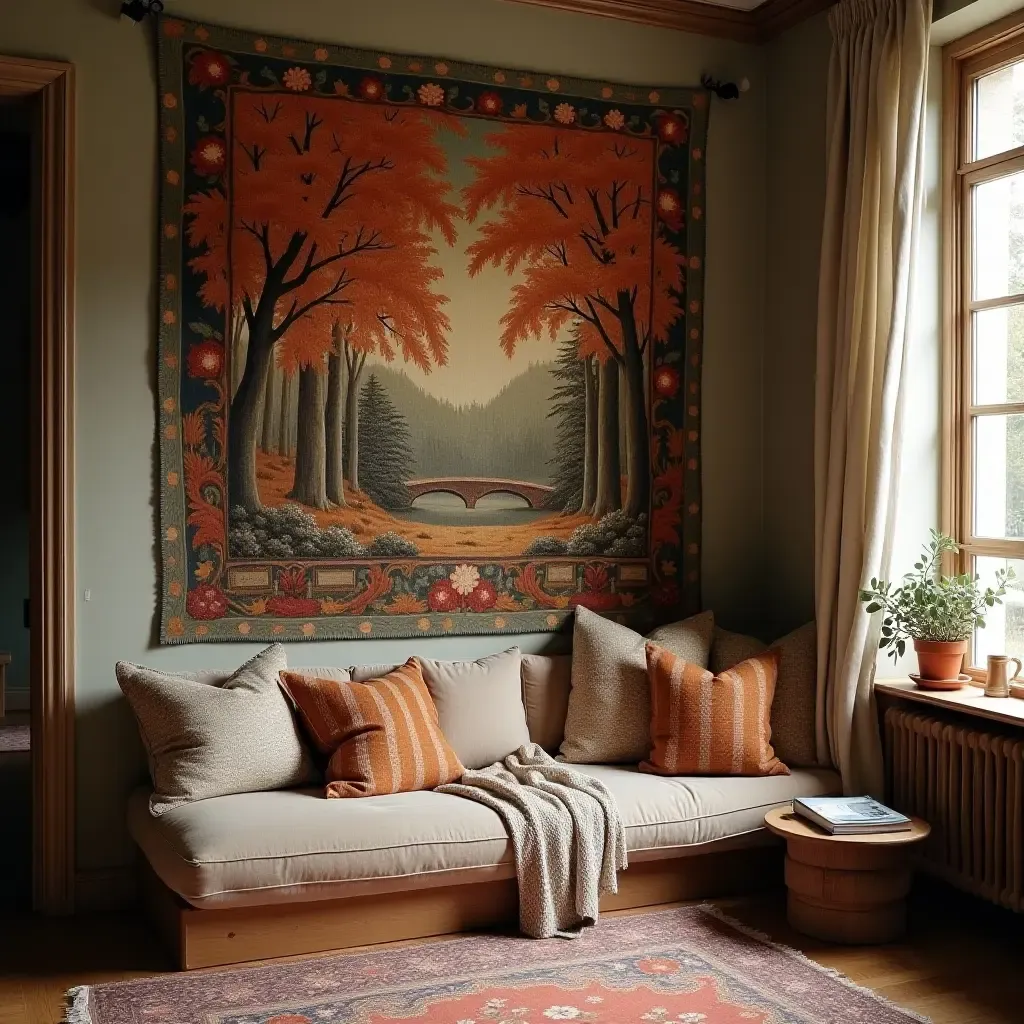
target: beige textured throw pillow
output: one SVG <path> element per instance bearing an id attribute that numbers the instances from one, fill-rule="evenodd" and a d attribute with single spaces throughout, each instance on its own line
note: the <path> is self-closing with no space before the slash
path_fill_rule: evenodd
<path id="1" fill-rule="evenodd" d="M 811 622 L 788 634 L 773 645 L 780 653 L 776 687 L 771 713 L 772 743 L 779 758 L 792 767 L 818 767 L 820 763 L 817 756 L 815 714 L 817 681 L 816 676 L 816 623 Z M 710 669 L 717 675 L 764 651 L 767 646 L 755 638 L 716 628 L 712 647 Z"/>
<path id="2" fill-rule="evenodd" d="M 287 699 L 279 686 L 279 672 L 287 667 L 285 649 L 273 644 L 218 683 L 118 661 L 116 668 L 117 680 L 136 717 L 147 754 L 153 786 L 150 808 L 154 816 L 188 802 L 224 795 L 299 786 L 316 780 L 315 768 L 301 740 Z"/>
<path id="3" fill-rule="evenodd" d="M 466 769 L 476 769 L 488 766 L 500 760 L 530 740 L 521 688 L 521 655 L 518 646 L 474 661 L 441 661 L 417 657 L 424 681 L 435 703 L 440 729 Z"/>
<path id="4" fill-rule="evenodd" d="M 604 618 L 583 607 L 578 607 L 575 616 L 570 690 L 564 736 L 560 751 L 562 759 L 571 763 L 637 763 L 647 758 L 651 750 L 651 704 L 645 652 L 645 638 L 628 627 Z M 687 661 L 703 668 L 707 667 L 714 622 L 712 612 L 705 612 L 685 620 L 658 628 L 651 633 L 649 639 Z"/>

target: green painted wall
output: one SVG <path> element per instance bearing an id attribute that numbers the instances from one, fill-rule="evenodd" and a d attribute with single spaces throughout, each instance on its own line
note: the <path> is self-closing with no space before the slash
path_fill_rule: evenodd
<path id="1" fill-rule="evenodd" d="M 233 667 L 254 652 L 252 644 L 158 648 L 154 642 L 158 580 L 155 567 L 154 236 L 156 183 L 156 103 L 153 48 L 145 31 L 117 21 L 115 0 L 52 0 L 6 6 L 0 22 L 0 53 L 74 61 L 78 69 L 77 452 L 78 640 L 77 661 L 78 867 L 83 870 L 126 864 L 133 854 L 123 826 L 125 796 L 145 773 L 135 728 L 114 681 L 113 664 L 118 657 L 179 670 L 203 666 Z M 752 89 L 738 104 L 716 104 L 712 114 L 709 160 L 704 449 L 705 601 L 727 625 L 757 628 L 761 605 L 761 357 L 764 328 L 766 183 L 765 50 L 758 48 L 499 0 L 376 0 L 372 3 L 335 0 L 177 0 L 173 12 L 265 32 L 644 84 L 694 84 L 702 72 L 751 80 Z M 288 653 L 296 664 L 399 660 L 418 650 L 432 656 L 478 656 L 504 643 L 487 637 L 452 640 L 300 645 Z M 523 648 L 541 649 L 550 638 L 520 637 Z"/>
<path id="2" fill-rule="evenodd" d="M 826 98 L 831 37 L 825 12 L 784 33 L 767 46 L 767 283 L 763 385 L 764 403 L 763 495 L 765 552 L 765 629 L 771 639 L 813 617 L 814 495 L 813 477 L 816 304 L 825 185 L 825 140 Z M 909 570 L 930 527 L 939 520 L 940 384 L 939 317 L 940 261 L 939 161 L 941 122 L 941 51 L 933 45 L 929 60 L 922 217 L 913 285 L 911 331 L 907 356 L 907 396 L 892 572 L 898 576 Z M 1003 0 L 960 6 L 976 27 L 998 15 L 993 6 Z M 889 660 L 881 659 L 886 676 L 899 675 Z"/>
<path id="3" fill-rule="evenodd" d="M 792 28 L 766 46 L 768 137 L 766 191 L 767 219 L 765 326 L 763 384 L 763 496 L 766 580 L 765 627 L 771 640 L 813 618 L 813 564 L 814 542 L 813 442 L 817 288 L 825 186 L 825 136 L 826 94 L 831 37 L 824 12 Z"/>

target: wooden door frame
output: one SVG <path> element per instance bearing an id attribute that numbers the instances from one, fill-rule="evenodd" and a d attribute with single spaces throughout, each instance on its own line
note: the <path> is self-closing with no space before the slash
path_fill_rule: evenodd
<path id="1" fill-rule="evenodd" d="M 74 516 L 74 122 L 75 78 L 72 64 L 0 56 L 0 96 L 25 98 L 33 102 L 34 156 L 33 322 L 30 416 L 31 420 L 30 663 L 33 830 L 33 907 L 49 914 L 72 913 L 74 905 L 75 831 L 74 796 L 75 585 Z"/>

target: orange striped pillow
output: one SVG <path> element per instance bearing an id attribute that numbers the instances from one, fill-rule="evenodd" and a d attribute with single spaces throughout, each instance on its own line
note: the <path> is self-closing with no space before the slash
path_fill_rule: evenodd
<path id="1" fill-rule="evenodd" d="M 770 712 L 777 676 L 779 653 L 775 648 L 749 659 L 717 676 L 649 642 L 645 647 L 652 704 L 651 730 L 653 747 L 649 759 L 640 765 L 640 771 L 664 775 L 738 775 L 757 776 L 789 774 L 789 770 L 775 755 L 771 742 Z"/>
<path id="2" fill-rule="evenodd" d="M 326 774 L 328 798 L 360 797 L 434 788 L 459 779 L 465 770 L 439 728 L 436 708 L 424 682 L 418 661 L 412 659 L 380 678 L 359 682 L 317 678 L 286 670 L 280 673 L 281 684 L 295 703 L 309 733 L 320 753 L 329 756 Z"/>

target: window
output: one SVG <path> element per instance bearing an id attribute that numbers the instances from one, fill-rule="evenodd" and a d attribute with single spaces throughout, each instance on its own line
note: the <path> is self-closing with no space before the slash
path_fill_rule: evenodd
<path id="1" fill-rule="evenodd" d="M 963 544 L 958 569 L 992 582 L 996 569 L 1013 565 L 1017 578 L 1002 606 L 992 610 L 985 628 L 976 630 L 968 663 L 977 675 L 992 652 L 1024 657 L 1024 18 L 987 39 L 983 31 L 946 47 L 944 65 L 946 310 L 946 392 L 949 428 L 946 432 L 944 527 Z"/>

